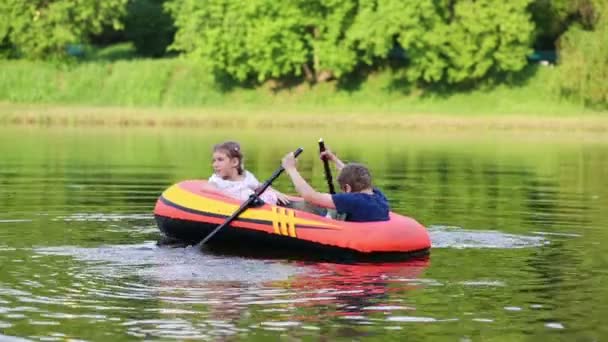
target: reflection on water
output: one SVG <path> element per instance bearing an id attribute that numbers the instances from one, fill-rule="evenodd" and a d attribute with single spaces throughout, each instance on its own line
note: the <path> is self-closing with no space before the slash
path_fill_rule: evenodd
<path id="1" fill-rule="evenodd" d="M 367 162 L 372 167 L 376 184 L 386 192 L 394 211 L 411 216 L 428 225 L 433 245 L 430 258 L 383 264 L 339 264 L 219 255 L 188 248 L 158 248 L 154 242 L 160 237 L 151 212 L 160 191 L 179 180 L 206 177 L 210 174 L 209 148 L 216 142 L 233 137 L 234 132 L 208 132 L 102 131 L 38 130 L 7 130 L 0 134 L 0 304 L 0 340 L 15 336 L 38 340 L 100 340 L 138 338 L 187 339 L 358 339 L 451 340 L 532 339 L 601 340 L 608 332 L 600 320 L 608 305 L 599 299 L 606 297 L 608 219 L 604 212 L 608 204 L 608 145 L 580 142 L 563 145 L 544 143 L 405 140 L 400 136 L 377 135 L 355 140 L 343 136 L 331 146 L 346 160 Z M 319 132 L 284 133 L 271 138 L 254 134 L 242 137 L 248 168 L 262 179 L 274 172 L 280 157 L 294 146 L 306 147 L 299 163 L 303 173 L 319 189 L 326 187 L 321 165 L 314 153 Z M 290 182 L 282 176 L 273 186 L 291 192 Z"/>
<path id="2" fill-rule="evenodd" d="M 122 305 L 114 302 L 154 301 L 157 307 L 144 309 L 145 313 L 156 314 L 156 319 L 140 318 L 123 321 L 128 333 L 140 337 L 148 336 L 202 338 L 259 330 L 282 331 L 294 328 L 316 331 L 322 329 L 316 316 L 305 313 L 329 310 L 324 314 L 338 322 L 356 320 L 357 324 L 377 324 L 406 317 L 416 318 L 411 314 L 416 308 L 392 296 L 433 284 L 433 281 L 418 279 L 430 263 L 428 258 L 396 263 L 349 265 L 322 263 L 291 262 L 221 257 L 203 254 L 194 248 L 159 248 L 150 242 L 136 245 L 105 246 L 94 248 L 66 247 L 47 247 L 34 250 L 35 254 L 47 256 L 66 256 L 82 262 L 78 271 L 74 270 L 73 276 L 79 278 L 69 288 L 53 296 L 39 296 L 23 291 L 18 295 L 29 298 L 29 302 L 68 303 L 70 309 L 90 310 L 90 313 L 78 314 L 55 313 L 42 315 L 55 325 L 66 319 L 91 318 L 105 321 L 112 320 L 112 312 L 129 310 L 132 304 Z M 239 324 L 243 316 L 260 315 L 261 320 L 239 329 Z M 377 314 L 386 315 L 386 319 L 378 320 Z M 96 314 L 92 312 L 108 312 L 108 314 Z"/>

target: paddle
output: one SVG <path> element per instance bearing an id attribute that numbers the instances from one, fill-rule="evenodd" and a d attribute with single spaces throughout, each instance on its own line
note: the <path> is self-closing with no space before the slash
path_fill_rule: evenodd
<path id="1" fill-rule="evenodd" d="M 323 157 L 325 158 L 322 158 L 324 167 L 325 174 L 330 194 L 335 194 L 335 190 L 332 177 L 331 172 L 327 158 Z M 323 139 L 321 138 L 318 143 L 320 152 L 324 152 L 326 150 Z"/>
<path id="2" fill-rule="evenodd" d="M 197 247 L 201 247 L 203 245 L 214 235 L 220 230 L 229 225 L 233 221 L 242 213 L 252 205 L 259 197 L 284 170 L 283 165 L 273 173 L 271 177 L 262 184 L 240 207 L 223 223 L 217 227 L 209 234 L 199 243 L 198 242 Z M 294 153 L 295 158 L 302 153 L 303 149 L 299 147 Z"/>

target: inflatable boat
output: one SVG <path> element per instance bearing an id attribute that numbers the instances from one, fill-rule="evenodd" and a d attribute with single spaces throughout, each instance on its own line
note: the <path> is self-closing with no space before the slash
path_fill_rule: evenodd
<path id="1" fill-rule="evenodd" d="M 375 222 L 348 222 L 334 219 L 304 211 L 276 205 L 262 204 L 261 206 L 249 208 L 228 226 L 221 230 L 206 243 L 210 246 L 229 245 L 238 247 L 243 250 L 262 252 L 282 250 L 292 254 L 304 250 L 306 254 L 327 255 L 328 253 L 358 257 L 366 256 L 383 257 L 427 254 L 431 246 L 430 239 L 425 227 L 414 219 L 391 212 L 389 221 Z M 200 241 L 215 228 L 221 224 L 239 208 L 240 202 L 214 191 L 205 190 L 206 180 L 188 180 L 173 185 L 164 191 L 159 198 L 154 209 L 155 218 L 159 228 L 167 237 L 194 244 Z M 302 201 L 302 198 L 292 197 L 292 201 Z"/>

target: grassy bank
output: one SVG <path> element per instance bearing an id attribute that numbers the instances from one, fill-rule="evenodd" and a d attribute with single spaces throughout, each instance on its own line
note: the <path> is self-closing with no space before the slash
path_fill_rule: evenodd
<path id="1" fill-rule="evenodd" d="M 0 101 L 12 104 L 84 105 L 97 107 L 162 108 L 203 108 L 210 111 L 220 108 L 224 111 L 259 113 L 263 112 L 309 114 L 364 114 L 370 116 L 401 114 L 447 114 L 463 116 L 509 115 L 569 116 L 594 113 L 578 104 L 558 98 L 555 94 L 553 84 L 558 69 L 547 67 L 530 69 L 528 76 L 512 85 L 502 85 L 489 89 L 464 92 L 448 91 L 422 92 L 410 89 L 405 82 L 389 71 L 379 72 L 353 80 L 346 84 L 327 83 L 312 87 L 306 84 L 283 87 L 264 85 L 254 89 L 216 81 L 202 66 L 177 58 L 172 59 L 144 60 L 92 61 L 67 65 L 22 61 L 0 61 Z"/>
<path id="2" fill-rule="evenodd" d="M 569 136 L 573 138 L 584 136 L 608 137 L 608 118 L 604 115 L 555 116 L 503 115 L 477 116 L 453 114 L 417 114 L 413 113 L 398 115 L 367 113 L 363 111 L 330 115 L 324 111 L 303 113 L 295 112 L 281 112 L 276 107 L 270 110 L 256 111 L 251 109 L 237 110 L 229 110 L 225 108 L 134 108 L 101 106 L 20 104 L 0 103 L 0 126 L 51 127 L 99 127 L 161 129 L 170 128 L 248 130 L 314 130 L 318 132 L 354 134 L 353 132 L 382 131 L 392 134 L 417 134 L 437 137 L 441 135 L 450 134 L 475 136 L 481 134 L 492 134 L 499 133 L 565 137 Z"/>

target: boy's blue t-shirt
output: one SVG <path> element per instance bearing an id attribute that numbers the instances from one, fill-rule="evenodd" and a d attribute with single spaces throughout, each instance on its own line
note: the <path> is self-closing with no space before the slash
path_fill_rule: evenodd
<path id="1" fill-rule="evenodd" d="M 346 221 L 357 222 L 380 221 L 385 221 L 389 220 L 389 208 L 388 201 L 382 192 L 374 187 L 373 194 L 359 193 L 345 193 L 333 194 L 332 198 L 338 212 L 341 213 L 346 214 Z"/>

